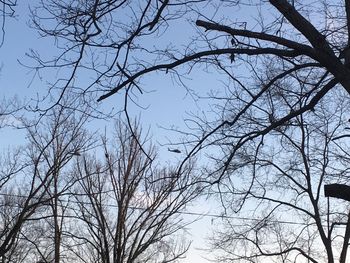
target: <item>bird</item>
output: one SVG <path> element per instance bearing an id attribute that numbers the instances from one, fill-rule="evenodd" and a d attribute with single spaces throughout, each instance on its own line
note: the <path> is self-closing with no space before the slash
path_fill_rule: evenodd
<path id="1" fill-rule="evenodd" d="M 230 58 L 232 64 L 235 60 L 235 54 L 233 53 L 231 53 Z"/>
<path id="2" fill-rule="evenodd" d="M 168 148 L 168 151 L 176 153 L 180 153 L 182 152 L 178 149 L 172 149 Z"/>

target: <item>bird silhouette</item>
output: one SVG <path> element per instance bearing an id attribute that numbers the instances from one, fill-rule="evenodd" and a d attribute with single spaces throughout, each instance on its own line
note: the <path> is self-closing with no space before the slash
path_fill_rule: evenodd
<path id="1" fill-rule="evenodd" d="M 230 56 L 230 60 L 232 64 L 235 60 L 235 55 L 233 52 Z"/>
<path id="2" fill-rule="evenodd" d="M 172 149 L 168 148 L 168 151 L 176 153 L 180 153 L 182 152 L 178 149 Z"/>

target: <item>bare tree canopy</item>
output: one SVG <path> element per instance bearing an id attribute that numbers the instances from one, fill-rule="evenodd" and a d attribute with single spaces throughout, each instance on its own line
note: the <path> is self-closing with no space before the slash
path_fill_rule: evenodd
<path id="1" fill-rule="evenodd" d="M 146 147 L 147 140 L 142 139 L 140 127 L 136 125 L 132 126 L 136 132 L 136 139 L 125 124 L 120 121 L 116 123 L 115 137 L 110 140 L 103 139 L 104 158 L 100 161 L 96 161 L 96 156 L 86 156 L 78 162 L 74 175 L 79 183 L 75 190 L 76 207 L 75 211 L 78 228 L 70 235 L 76 245 L 72 246 L 73 253 L 84 262 L 120 263 L 125 262 L 176 262 L 186 254 L 190 244 L 185 241 L 182 231 L 189 222 L 184 221 L 180 214 L 200 194 L 200 188 L 190 184 L 194 177 L 194 166 L 187 166 L 182 174 L 177 174 L 174 168 L 156 168 L 151 166 L 151 160 L 148 156 L 154 156 L 155 152 L 153 147 Z M 142 147 L 136 140 L 142 141 Z M 146 156 L 143 151 L 148 148 Z"/>
<path id="2" fill-rule="evenodd" d="M 185 256 L 190 244 L 186 239 L 185 228 L 192 220 L 184 220 L 181 215 L 201 192 L 199 185 L 194 184 L 196 171 L 193 163 L 188 163 L 181 174 L 176 173 L 176 167 L 161 165 L 157 166 L 156 149 L 151 145 L 148 138 L 143 138 L 140 126 L 134 124 L 132 132 L 129 130 L 127 124 L 121 121 L 116 122 L 114 137 L 101 136 L 87 131 L 85 127 L 89 118 L 88 109 L 81 113 L 69 108 L 67 101 L 64 106 L 55 106 L 42 117 L 40 123 L 22 120 L 23 124 L 26 128 L 28 145 L 15 151 L 2 159 L 2 169 L 0 173 L 0 258 L 2 262 L 10 263 L 17 262 L 83 262 L 121 263 L 126 262 L 176 262 Z"/>
<path id="3" fill-rule="evenodd" d="M 56 153 L 46 154 L 46 150 L 61 144 L 36 135 L 37 122 L 29 129 L 33 160 L 19 166 L 12 159 L 0 179 L 0 189 L 7 196 L 8 186 L 14 175 L 29 167 L 35 167 L 29 192 L 43 199 L 31 209 L 11 210 L 12 199 L 3 199 L 4 207 L 12 211 L 1 214 L 0 256 L 17 255 L 12 249 L 21 246 L 19 241 L 30 243 L 38 260 L 59 262 L 68 258 L 83 262 L 169 262 L 178 260 L 188 248 L 171 241 L 172 234 L 185 227 L 177 213 L 202 191 L 217 197 L 224 210 L 222 227 L 212 239 L 212 248 L 219 252 L 219 261 L 263 262 L 270 259 L 279 262 L 346 262 L 350 233 L 350 222 L 347 203 L 331 199 L 332 207 L 322 195 L 324 184 L 343 184 L 348 182 L 349 152 L 348 146 L 350 77 L 350 0 L 303 1 L 299 0 L 153 0 L 139 1 L 117 0 L 40 0 L 31 5 L 31 25 L 42 37 L 54 40 L 57 49 L 46 57 L 32 49 L 28 56 L 34 61 L 32 67 L 43 76 L 55 74 L 46 94 L 33 99 L 35 106 L 25 108 L 40 114 L 40 121 L 56 108 L 69 109 L 84 116 L 110 116 L 103 106 L 118 96 L 123 96 L 123 104 L 114 108 L 125 112 L 130 129 L 117 129 L 113 148 L 104 137 L 101 142 L 102 158 L 94 153 L 81 153 L 67 182 L 50 165 Z M 138 128 L 132 125 L 127 105 L 150 91 L 148 79 L 153 79 L 152 89 L 161 89 L 160 81 L 172 81 L 182 87 L 197 101 L 206 102 L 206 108 L 200 113 L 193 113 L 185 121 L 188 129 L 179 131 L 185 139 L 167 147 L 167 151 L 184 159 L 174 168 L 154 168 L 152 162 L 155 153 L 142 142 Z M 47 208 L 37 221 L 48 218 L 43 225 L 50 230 L 48 235 L 26 234 L 22 218 L 29 219 L 43 207 Z M 16 2 L 3 1 L 3 17 L 11 15 Z M 197 155 L 202 164 L 200 178 L 196 178 L 192 161 Z M 81 222 L 81 234 L 65 226 L 71 222 Z M 60 142 L 76 145 L 76 138 L 70 134 Z M 37 177 L 36 162 L 40 161 L 44 166 Z M 26 194 L 24 209 L 34 199 Z M 236 215 L 242 220 L 238 223 L 228 216 Z M 61 207 L 73 205 L 70 213 Z M 65 97 L 70 97 L 71 104 L 67 106 Z M 206 83 L 206 78 L 215 79 L 212 83 Z M 48 244 L 46 250 L 37 243 Z"/>
<path id="4" fill-rule="evenodd" d="M 234 176 L 224 179 L 217 191 L 226 210 L 227 215 L 236 215 L 224 219 L 222 224 L 213 235 L 212 247 L 217 254 L 219 262 L 266 262 L 266 260 L 273 262 L 346 262 L 349 239 L 350 223 L 348 212 L 349 208 L 348 201 L 332 198 L 327 200 L 324 195 L 324 185 L 336 183 L 343 186 L 349 184 L 349 160 L 350 146 L 347 138 L 341 138 L 346 132 L 343 127 L 349 127 L 349 100 L 344 98 L 342 93 L 332 92 L 333 102 L 323 101 L 319 104 L 320 108 L 314 113 L 305 113 L 295 118 L 293 125 L 281 127 L 260 141 L 259 146 L 249 145 L 239 152 L 239 157 L 234 160 L 228 168 Z"/>
<path id="5" fill-rule="evenodd" d="M 72 88 L 77 94 L 103 101 L 118 93 L 123 93 L 127 100 L 130 94 L 141 94 L 145 91 L 141 81 L 151 74 L 157 72 L 159 78 L 168 73 L 190 90 L 192 82 L 186 82 L 185 78 L 196 70 L 217 76 L 226 89 L 214 88 L 210 98 L 221 100 L 222 109 L 218 111 L 219 118 L 208 122 L 206 127 L 198 127 L 200 134 L 189 140 L 194 144 L 188 155 L 190 156 L 219 138 L 213 138 L 224 130 L 236 131 L 237 136 L 232 137 L 232 146 L 221 165 L 221 174 L 224 174 L 236 151 L 245 143 L 265 135 L 307 111 L 312 111 L 321 100 L 328 97 L 329 92 L 334 89 L 343 89 L 346 95 L 350 92 L 349 47 L 350 8 L 348 1 L 291 1 L 283 0 L 259 1 L 146 1 L 142 2 L 128 1 L 58 1 L 53 0 L 44 2 L 32 11 L 33 25 L 44 37 L 54 37 L 63 54 L 53 60 L 45 60 L 33 52 L 32 57 L 38 61 L 37 69 L 54 68 L 66 68 L 64 80 L 53 84 L 51 88 L 61 94 Z M 72 84 L 80 75 L 96 76 L 88 83 L 78 87 Z M 194 73 L 193 83 L 200 81 Z M 223 106 L 229 100 L 231 107 Z M 282 100 L 280 94 L 286 94 Z"/>
<path id="6" fill-rule="evenodd" d="M 33 226 L 30 222 L 37 220 L 37 217 L 45 210 L 44 207 L 54 199 L 58 195 L 49 191 L 50 186 L 56 182 L 56 177 L 65 170 L 67 165 L 74 157 L 74 153 L 78 150 L 83 151 L 88 149 L 91 144 L 91 138 L 82 130 L 87 118 L 82 117 L 76 120 L 77 115 L 74 111 L 61 107 L 55 107 L 41 124 L 36 126 L 31 125 L 32 121 L 28 122 L 24 119 L 22 121 L 25 127 L 27 136 L 28 144 L 9 154 L 3 160 L 2 169 L 0 177 L 0 212 L 0 257 L 3 262 L 21 262 L 23 256 L 29 253 L 30 246 L 25 246 L 18 240 L 26 239 L 26 233 Z"/>

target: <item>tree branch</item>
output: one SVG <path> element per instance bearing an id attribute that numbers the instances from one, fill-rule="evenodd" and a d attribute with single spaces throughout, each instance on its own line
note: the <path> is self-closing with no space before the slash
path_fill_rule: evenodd
<path id="1" fill-rule="evenodd" d="M 228 49 L 223 49 L 209 50 L 200 52 L 190 55 L 186 56 L 171 63 L 165 64 L 161 64 L 150 67 L 140 71 L 128 77 L 129 78 L 122 83 L 105 94 L 99 97 L 97 101 L 101 101 L 111 96 L 116 93 L 127 85 L 133 82 L 138 78 L 148 73 L 160 70 L 168 70 L 189 62 L 194 62 L 199 59 L 210 56 L 239 54 L 250 55 L 263 55 L 261 54 L 270 55 L 274 55 L 282 57 L 295 57 L 303 55 L 302 53 L 294 50 L 288 49 L 266 48 L 246 49 L 248 48 L 226 48 Z"/>
<path id="2" fill-rule="evenodd" d="M 204 28 L 207 30 L 213 30 L 227 33 L 233 36 L 241 36 L 256 39 L 265 40 L 263 41 L 273 42 L 298 51 L 307 55 L 311 57 L 315 56 L 313 48 L 307 45 L 301 44 L 291 40 L 264 33 L 256 32 L 248 30 L 243 30 L 231 28 L 231 27 L 205 21 L 197 20 L 196 25 Z"/>

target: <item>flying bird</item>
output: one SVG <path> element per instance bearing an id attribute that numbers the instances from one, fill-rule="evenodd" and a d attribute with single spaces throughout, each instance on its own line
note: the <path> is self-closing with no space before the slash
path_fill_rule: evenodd
<path id="1" fill-rule="evenodd" d="M 168 148 L 168 151 L 176 153 L 180 153 L 182 152 L 178 149 L 172 149 Z"/>

